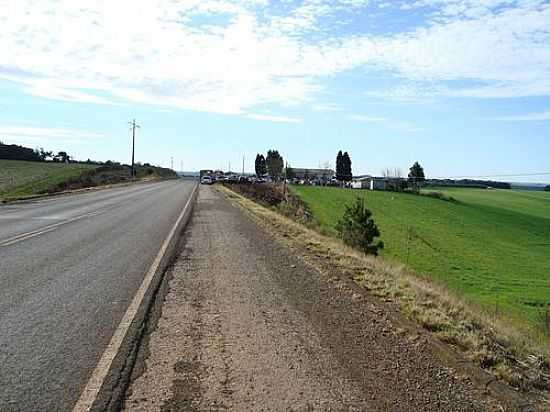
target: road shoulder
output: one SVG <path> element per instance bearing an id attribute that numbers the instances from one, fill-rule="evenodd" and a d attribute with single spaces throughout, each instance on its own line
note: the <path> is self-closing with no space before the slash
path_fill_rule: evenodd
<path id="1" fill-rule="evenodd" d="M 335 273 L 329 276 L 316 270 L 294 251 L 278 242 L 220 194 L 208 187 L 201 189 L 195 215 L 186 232 L 185 247 L 168 274 L 170 281 L 156 329 L 149 336 L 148 357 L 142 374 L 132 384 L 125 405 L 126 410 L 466 410 L 498 409 L 498 405 L 484 394 L 469 378 L 444 364 L 434 352 L 425 336 L 408 334 L 372 297 L 355 290 Z"/>

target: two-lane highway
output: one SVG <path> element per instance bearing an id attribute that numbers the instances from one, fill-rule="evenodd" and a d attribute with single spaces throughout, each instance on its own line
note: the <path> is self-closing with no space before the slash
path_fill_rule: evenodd
<path id="1" fill-rule="evenodd" d="M 0 411 L 20 410 L 29 411 L 71 410 L 90 376 L 165 239 L 191 195 L 194 182 L 169 181 L 157 183 L 134 185 L 25 203 L 0 206 Z"/>

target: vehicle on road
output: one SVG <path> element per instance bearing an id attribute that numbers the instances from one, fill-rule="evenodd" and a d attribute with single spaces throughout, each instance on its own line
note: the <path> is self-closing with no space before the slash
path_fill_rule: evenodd
<path id="1" fill-rule="evenodd" d="M 212 178 L 208 176 L 205 176 L 201 178 L 201 184 L 204 184 L 209 185 L 213 184 L 213 180 Z"/>

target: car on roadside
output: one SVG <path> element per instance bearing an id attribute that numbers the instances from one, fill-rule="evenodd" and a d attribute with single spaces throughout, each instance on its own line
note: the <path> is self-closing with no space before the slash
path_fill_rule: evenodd
<path id="1" fill-rule="evenodd" d="M 211 177 L 209 176 L 203 176 L 201 179 L 201 184 L 206 185 L 210 185 L 214 183 Z"/>

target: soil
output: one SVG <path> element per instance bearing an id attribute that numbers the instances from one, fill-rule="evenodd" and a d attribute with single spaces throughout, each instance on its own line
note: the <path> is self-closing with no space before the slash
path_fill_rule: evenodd
<path id="1" fill-rule="evenodd" d="M 211 187 L 202 187 L 194 216 L 185 234 L 185 246 L 169 273 L 170 282 L 156 327 L 148 338 L 148 356 L 141 375 L 132 384 L 123 409 L 130 411 L 209 411 L 224 410 L 247 411 L 311 410 L 330 411 L 457 411 L 502 410 L 496 401 L 492 400 L 466 376 L 445 365 L 423 336 L 408 333 L 397 326 L 374 298 L 347 288 L 341 279 L 322 275 L 273 238 Z"/>

